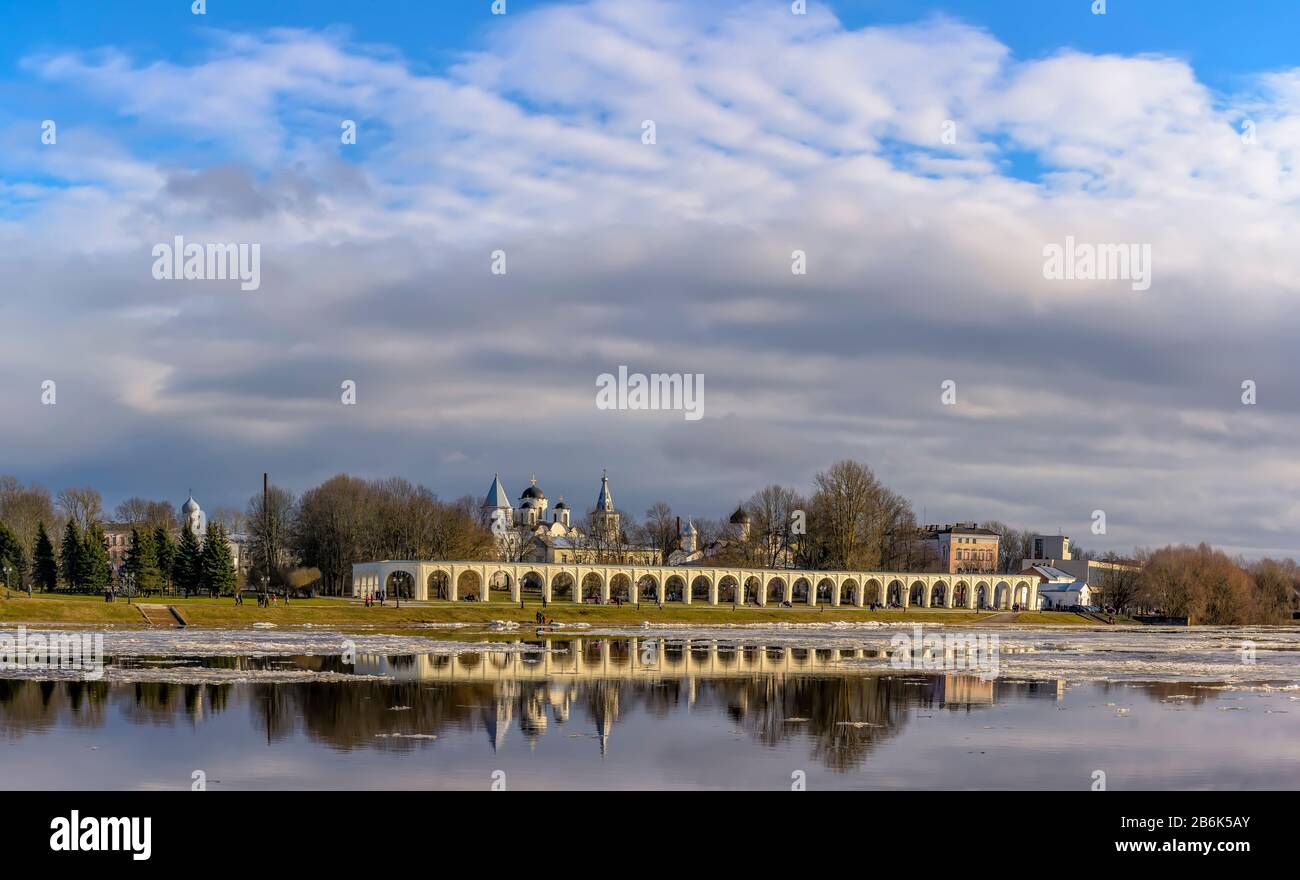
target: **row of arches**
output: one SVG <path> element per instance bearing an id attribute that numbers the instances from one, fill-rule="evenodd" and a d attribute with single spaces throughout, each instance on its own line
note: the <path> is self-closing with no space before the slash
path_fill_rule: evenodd
<path id="1" fill-rule="evenodd" d="M 451 573 L 439 567 L 428 574 L 423 595 L 417 595 L 414 574 L 402 569 L 391 571 L 383 584 L 387 597 L 409 599 L 487 601 L 491 591 L 507 593 L 514 602 L 522 596 L 544 597 L 548 601 L 559 601 L 631 604 L 637 602 L 730 605 L 820 604 L 865 606 L 991 609 L 1029 608 L 1034 591 L 1028 582 L 997 579 L 944 579 L 930 583 L 920 579 L 845 578 L 772 575 L 765 582 L 757 575 L 672 574 L 661 580 L 653 573 L 642 574 L 634 584 L 631 575 L 619 572 L 606 579 L 597 571 L 586 572 L 578 583 L 572 572 L 555 572 L 548 583 L 542 570 L 531 569 L 518 576 L 501 569 L 487 576 L 486 592 L 483 574 L 473 569 L 458 572 L 453 593 Z"/>

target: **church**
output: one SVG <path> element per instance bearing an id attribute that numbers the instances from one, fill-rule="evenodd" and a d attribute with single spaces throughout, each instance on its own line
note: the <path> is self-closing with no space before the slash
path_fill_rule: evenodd
<path id="1" fill-rule="evenodd" d="M 480 509 L 482 522 L 491 529 L 496 538 L 498 555 L 502 560 L 515 562 L 578 563 L 616 562 L 652 565 L 663 564 L 659 548 L 631 543 L 622 526 L 621 516 L 614 504 L 606 472 L 602 474 L 601 483 L 595 506 L 580 524 L 572 522 L 572 510 L 561 495 L 553 508 L 534 475 L 519 498 L 517 506 L 512 505 L 499 475 L 495 475 Z"/>

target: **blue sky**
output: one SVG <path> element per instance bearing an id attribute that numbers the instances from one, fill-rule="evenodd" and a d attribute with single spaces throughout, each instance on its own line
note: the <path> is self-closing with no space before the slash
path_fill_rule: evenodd
<path id="1" fill-rule="evenodd" d="M 1103 17 L 1086 2 L 816 2 L 797 20 L 786 3 L 522 2 L 495 18 L 487 2 L 211 2 L 200 18 L 181 0 L 130 3 L 5 3 L 0 53 L 0 270 L 11 291 L 0 306 L 0 409 L 10 414 L 1 469 L 54 487 L 96 483 L 111 504 L 131 494 L 243 506 L 265 471 L 296 492 L 338 472 L 411 478 L 448 497 L 483 492 L 496 471 L 517 494 L 534 472 L 549 495 L 589 500 L 608 466 L 617 501 L 634 513 L 661 499 L 685 515 L 719 516 L 769 481 L 807 488 L 817 470 L 842 457 L 863 459 L 932 520 L 1000 519 L 1021 527 L 1065 531 L 1095 550 L 1208 539 L 1237 552 L 1300 554 L 1300 476 L 1291 440 L 1300 429 L 1300 384 L 1293 379 L 1300 182 L 1300 84 L 1291 4 L 1109 0 Z M 261 244 L 263 287 L 239 296 L 213 282 L 158 282 L 149 277 L 151 247 L 174 238 Z M 594 377 L 625 364 L 633 371 L 704 372 L 706 417 L 595 410 Z M 1151 245 L 1155 283 L 1139 296 L 1128 284 L 1045 280 L 1042 249 L 1065 239 Z M 486 255 L 500 247 L 511 255 L 508 276 L 489 275 Z M 33 390 L 56 378 L 60 403 L 44 408 Z M 790 253 L 806 250 L 810 274 L 792 281 Z M 1093 510 L 1107 509 L 1111 534 L 1089 535 Z M 339 143 L 341 119 L 360 123 L 356 146 Z M 342 380 L 358 382 L 358 406 L 339 405 Z M 939 407 L 939 384 L 953 379 L 959 405 Z M 57 145 L 39 143 L 43 119 L 58 122 Z M 1259 384 L 1258 406 L 1241 404 L 1242 381 Z M 659 125 L 656 145 L 640 142 L 647 117 Z M 1258 138 L 1241 138 L 1242 119 L 1258 125 Z"/>
<path id="2" fill-rule="evenodd" d="M 914 22 L 934 13 L 950 15 L 989 29 L 1019 56 L 1030 59 L 1068 47 L 1095 53 L 1163 52 L 1190 60 L 1204 80 L 1216 86 L 1230 86 L 1235 77 L 1264 69 L 1289 67 L 1294 61 L 1293 37 L 1300 12 L 1289 0 L 1254 0 L 1248 3 L 1224 3 L 1219 0 L 1109 0 L 1105 17 L 1090 14 L 1090 0 L 838 0 L 812 3 L 831 9 L 847 27 Z M 139 14 L 123 14 L 124 5 L 83 0 L 52 0 L 40 3 L 4 0 L 5 27 L 0 32 L 0 56 L 10 77 L 22 57 L 42 48 L 113 45 L 151 56 L 181 60 L 204 48 L 196 39 L 206 24 L 237 30 L 276 27 L 347 26 L 359 41 L 391 45 L 435 69 L 443 67 L 457 51 L 476 46 L 494 18 L 489 12 L 490 0 L 397 0 L 360 4 L 347 0 L 211 0 L 206 18 L 193 16 L 185 0 L 138 0 L 129 6 Z M 521 14 L 546 4 L 544 0 L 508 0 L 509 14 Z"/>

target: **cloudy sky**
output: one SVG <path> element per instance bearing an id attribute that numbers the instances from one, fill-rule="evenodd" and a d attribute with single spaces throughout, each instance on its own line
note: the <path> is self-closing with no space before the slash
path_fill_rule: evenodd
<path id="1" fill-rule="evenodd" d="M 534 471 L 547 494 L 590 506 L 606 466 L 619 504 L 636 513 L 660 498 L 685 515 L 719 516 L 768 481 L 806 488 L 816 470 L 847 456 L 867 462 L 929 521 L 1002 519 L 1106 550 L 1203 539 L 1247 555 L 1300 554 L 1300 375 L 1296 375 L 1300 111 L 1300 58 L 1286 42 L 1300 16 L 1286 4 L 1109 0 L 1104 17 L 1088 1 L 809 3 L 804 16 L 784 2 L 510 2 L 499 17 L 489 3 L 210 2 L 202 17 L 181 0 L 115 6 L 85 1 L 7 9 L 0 58 L 0 471 L 54 487 L 95 483 L 111 505 L 132 494 L 243 506 L 263 472 L 298 492 L 337 472 L 411 478 L 447 497 L 484 492 L 496 470 L 516 496 Z M 703 373 L 705 416 L 596 409 L 595 377 L 624 363 L 633 371 Z M 152 248 L 180 234 L 189 241 L 261 244 L 261 289 L 245 293 L 234 282 L 154 280 Z M 1072 236 L 1080 242 L 1149 244 L 1153 283 L 1044 279 L 1044 247 Z M 807 275 L 791 274 L 792 251 L 807 253 Z M 357 143 L 341 144 L 342 120 L 356 121 Z M 57 382 L 57 404 L 42 405 L 42 381 Z M 1107 535 L 1090 533 L 1095 509 L 1106 511 Z M 343 381 L 356 381 L 357 405 L 340 402 Z M 506 251 L 507 274 L 491 273 L 492 251 Z M 941 403 L 943 381 L 956 382 L 956 405 Z M 643 121 L 655 121 L 655 144 L 643 143 Z M 44 121 L 55 122 L 56 143 L 42 143 Z M 1241 402 L 1248 379 L 1259 402 Z"/>

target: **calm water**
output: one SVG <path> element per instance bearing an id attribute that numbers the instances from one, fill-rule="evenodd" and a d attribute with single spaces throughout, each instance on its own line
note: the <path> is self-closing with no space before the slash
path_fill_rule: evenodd
<path id="1" fill-rule="evenodd" d="M 0 788 L 186 789 L 196 769 L 205 772 L 209 789 L 400 788 L 488 788 L 500 770 L 508 788 L 787 788 L 800 772 L 810 788 L 1089 788 L 1095 770 L 1105 771 L 1109 788 L 1300 788 L 1300 692 L 1294 684 L 1201 681 L 1071 681 L 1069 677 L 987 681 L 971 675 L 891 672 L 881 668 L 879 646 L 848 639 L 844 648 L 668 643 L 656 664 L 637 663 L 635 639 L 589 639 L 454 654 L 360 654 L 353 664 L 336 655 L 116 656 L 107 680 L 96 682 L 0 679 Z"/>

